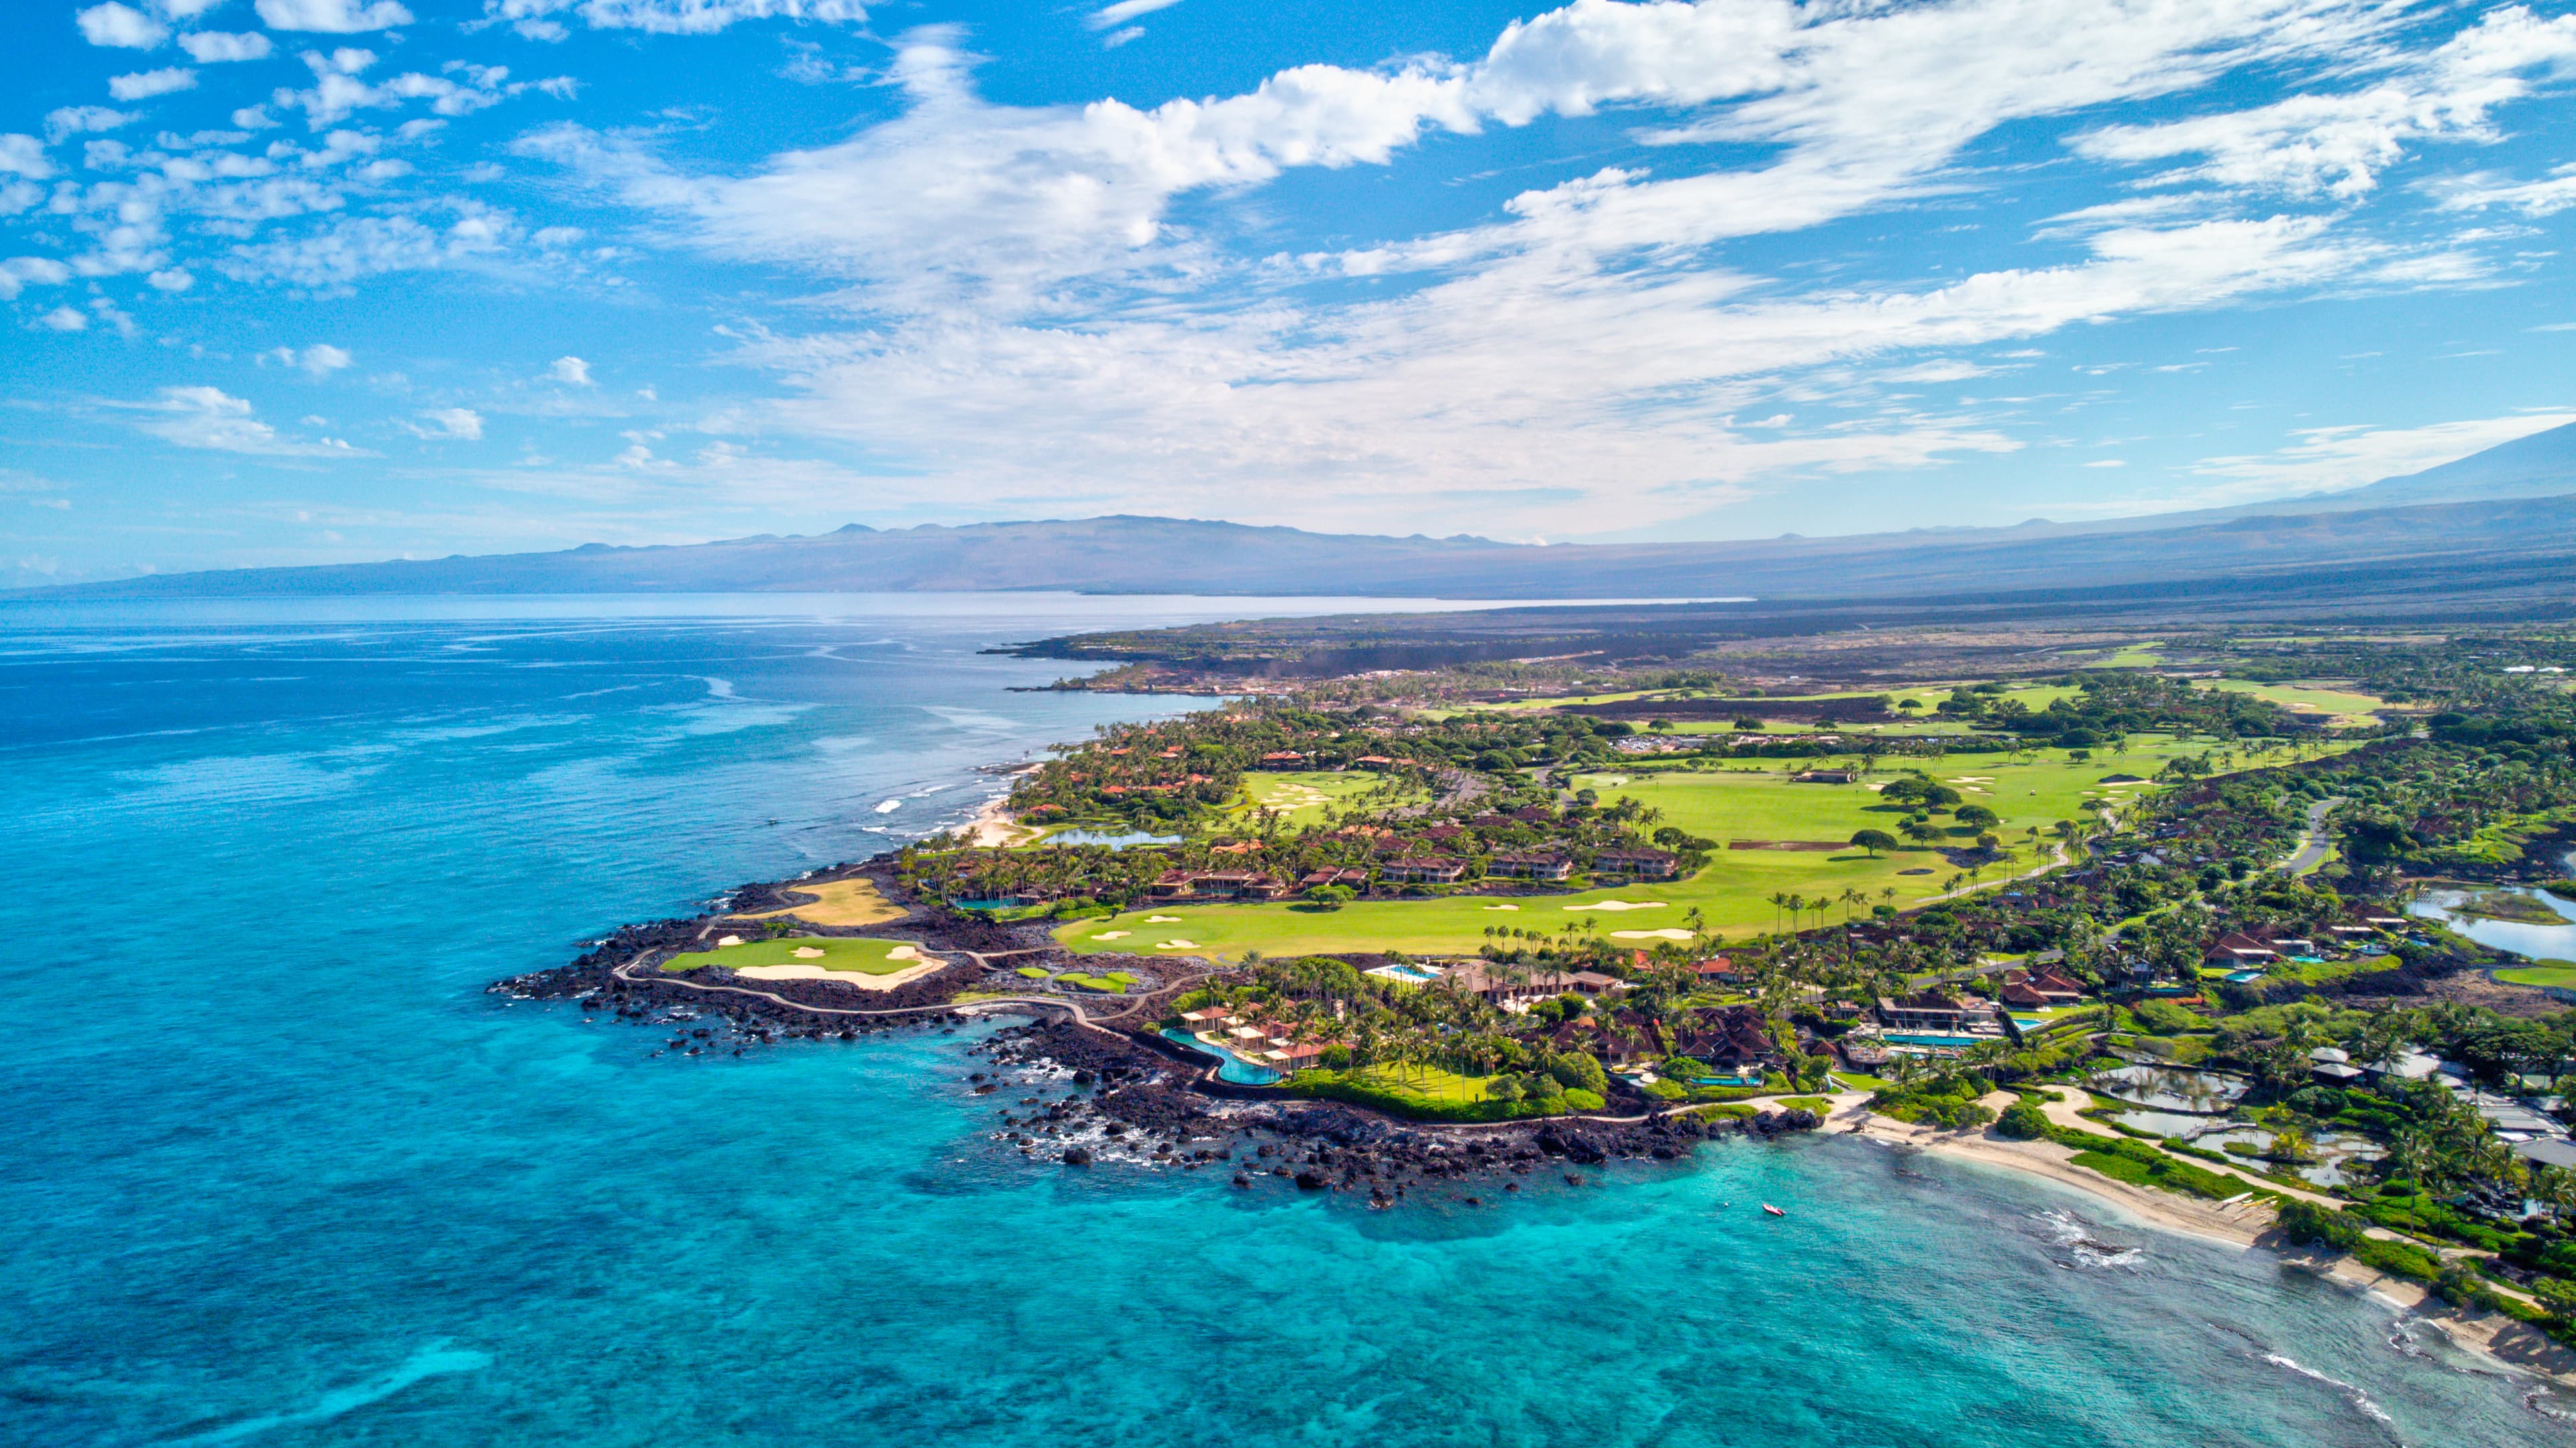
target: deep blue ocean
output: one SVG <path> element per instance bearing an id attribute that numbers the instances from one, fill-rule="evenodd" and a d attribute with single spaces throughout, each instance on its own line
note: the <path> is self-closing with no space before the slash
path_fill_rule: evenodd
<path id="1" fill-rule="evenodd" d="M 773 1445 L 1983 1445 L 2524 1445 L 2573 1441 L 2575 1403 L 2457 1356 L 2380 1305 L 2251 1255 L 2145 1230 L 2049 1186 L 1837 1139 L 1712 1145 L 1686 1167 L 1630 1168 L 1486 1209 L 1429 1204 L 1390 1213 L 1198 1173 L 1032 1167 L 988 1140 L 996 1100 L 967 1094 L 968 1035 L 912 1034 L 722 1058 L 649 1057 L 655 1034 L 484 993 L 493 978 L 559 963 L 614 923 L 689 910 L 725 886 L 864 855 L 968 811 L 997 787 L 974 768 L 1183 702 L 1006 691 L 1065 671 L 976 650 L 1070 629 L 1288 611 L 1257 602 L 986 597 L 0 607 L 0 971 L 10 1007 L 0 1045 L 0 1440 L 10 1444 Z"/>

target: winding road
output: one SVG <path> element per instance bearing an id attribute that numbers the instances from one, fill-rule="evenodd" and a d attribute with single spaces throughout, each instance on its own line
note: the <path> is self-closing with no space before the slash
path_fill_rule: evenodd
<path id="1" fill-rule="evenodd" d="M 2293 875 L 2310 874 L 2321 865 L 2332 842 L 2323 832 L 2324 819 L 2332 809 L 2346 801 L 2344 797 L 2329 797 L 2313 802 L 2309 807 L 2300 846 L 2283 865 Z"/>

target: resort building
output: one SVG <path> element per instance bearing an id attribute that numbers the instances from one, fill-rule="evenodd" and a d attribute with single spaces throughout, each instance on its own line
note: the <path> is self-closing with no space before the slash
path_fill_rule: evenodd
<path id="1" fill-rule="evenodd" d="M 1621 849 L 1600 851 L 1594 857 L 1594 870 L 1598 873 L 1629 875 L 1641 879 L 1671 879 L 1678 871 L 1678 858 L 1673 853 L 1656 849 Z"/>
<path id="2" fill-rule="evenodd" d="M 1454 883 L 1463 877 L 1467 867 L 1466 862 L 1452 857 L 1428 856 L 1387 861 L 1379 867 L 1381 880 L 1403 883 Z"/>
<path id="3" fill-rule="evenodd" d="M 1505 854 L 1492 857 L 1486 872 L 1489 877 L 1551 881 L 1564 881 L 1573 869 L 1571 860 L 1559 856 L 1539 854 Z"/>
<path id="4" fill-rule="evenodd" d="M 1985 1034 L 1999 1032 L 1994 1008 L 1983 1002 L 1928 991 L 1899 998 L 1879 997 L 1876 1011 L 1882 1024 L 1892 1030 L 1961 1034 Z"/>

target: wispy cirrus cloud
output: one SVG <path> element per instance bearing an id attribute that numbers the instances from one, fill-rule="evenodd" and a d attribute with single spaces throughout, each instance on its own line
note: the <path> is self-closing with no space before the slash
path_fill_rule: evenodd
<path id="1" fill-rule="evenodd" d="M 208 385 L 166 387 L 150 402 L 110 404 L 145 416 L 138 424 L 147 434 L 185 448 L 271 457 L 350 457 L 366 455 L 342 439 L 328 438 L 308 440 L 284 434 L 256 417 L 252 403 Z"/>

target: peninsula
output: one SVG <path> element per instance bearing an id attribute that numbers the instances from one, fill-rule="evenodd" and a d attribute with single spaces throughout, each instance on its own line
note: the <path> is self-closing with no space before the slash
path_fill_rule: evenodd
<path id="1" fill-rule="evenodd" d="M 653 1052 L 689 1057 L 1004 1015 L 966 1089 L 992 1101 L 994 1149 L 1038 1163 L 1204 1171 L 1236 1187 L 1347 1192 L 1381 1210 L 1426 1197 L 1484 1207 L 1543 1172 L 1580 1185 L 1613 1158 L 1678 1161 L 1711 1135 L 1821 1130 L 1960 1155 L 2078 1186 L 2168 1226 L 2269 1248 L 2412 1305 L 2429 1303 L 2464 1343 L 2556 1375 L 2576 1364 L 2576 1159 L 2559 1082 L 2576 1058 L 2575 965 L 2532 964 L 2477 943 L 2478 919 L 2556 917 L 2576 826 L 2576 709 L 2562 683 L 2576 647 L 2550 635 L 2385 638 L 2331 628 L 2295 637 L 2206 630 L 1802 638 L 1636 659 L 1604 651 L 1304 678 L 1291 687 L 1200 653 L 1179 683 L 1227 702 L 1059 746 L 972 821 L 865 861 L 733 889 L 708 914 L 622 928 L 571 964 L 494 987 L 655 1028 Z"/>

